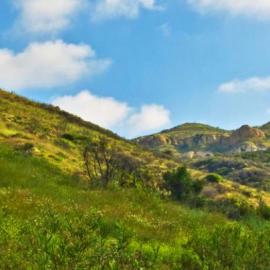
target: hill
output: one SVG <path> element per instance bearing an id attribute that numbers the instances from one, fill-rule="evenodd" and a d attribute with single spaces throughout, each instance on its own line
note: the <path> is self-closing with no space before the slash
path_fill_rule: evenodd
<path id="1" fill-rule="evenodd" d="M 45 159 L 52 164 L 71 174 L 79 176 L 83 179 L 87 179 L 87 172 L 85 166 L 85 161 L 83 155 L 86 146 L 91 142 L 106 139 L 107 143 L 122 153 L 126 153 L 133 157 L 137 162 L 142 162 L 149 172 L 153 174 L 152 180 L 155 178 L 156 184 L 160 181 L 162 172 L 176 165 L 169 159 L 160 158 L 156 157 L 152 152 L 147 151 L 109 131 L 90 123 L 50 105 L 36 103 L 11 93 L 0 90 L 0 142 L 8 144 L 22 151 L 29 152 L 33 155 Z"/>
<path id="2" fill-rule="evenodd" d="M 267 165 L 263 160 L 263 156 L 267 151 L 270 145 L 268 131 L 269 123 L 260 127 L 252 127 L 245 125 L 233 131 L 228 131 L 202 124 L 192 123 L 181 125 L 171 129 L 152 135 L 135 139 L 137 143 L 146 148 L 161 154 L 167 158 L 171 157 L 175 160 L 188 163 L 192 167 L 209 173 L 218 173 L 225 177 L 233 180 L 239 183 L 266 190 L 269 190 L 269 186 L 270 172 Z M 259 152 L 262 159 L 258 159 Z"/>
<path id="3" fill-rule="evenodd" d="M 8 92 L 0 91 L 0 264 L 2 269 L 269 269 L 270 263 L 268 256 L 258 256 L 258 254 L 267 254 L 270 242 L 268 220 L 270 216 L 270 197 L 268 192 L 237 183 L 217 175 L 194 169 L 175 171 L 184 164 L 176 159 L 158 155 L 93 124 L 89 123 L 49 105 L 36 103 Z M 109 160 L 117 170 L 106 185 L 101 185 L 91 174 L 95 169 L 95 160 L 91 159 L 86 165 L 85 154 L 88 148 L 90 157 L 98 149 L 97 155 L 110 154 Z M 206 133 L 214 131 L 225 136 L 230 136 L 229 132 L 202 126 Z M 189 132 L 187 125 L 181 132 Z M 102 148 L 105 139 L 107 151 Z M 261 156 L 251 157 L 256 161 Z"/>
<path id="4" fill-rule="evenodd" d="M 228 131 L 202 124 L 194 123 L 188 123 L 148 136 L 142 137 L 135 139 L 136 142 L 145 147 L 160 152 L 167 152 L 172 151 L 172 153 L 177 154 L 182 157 L 197 156 L 199 157 L 213 155 L 217 153 L 228 153 L 251 152 L 262 150 L 264 150 L 268 147 L 270 142 L 267 138 L 267 134 L 263 131 L 267 129 L 267 125 L 263 126 L 261 129 L 252 127 L 245 125 L 234 131 Z"/>

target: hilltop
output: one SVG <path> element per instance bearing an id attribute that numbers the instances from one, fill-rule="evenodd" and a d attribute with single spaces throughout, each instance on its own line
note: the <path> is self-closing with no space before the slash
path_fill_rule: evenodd
<path id="1" fill-rule="evenodd" d="M 161 151 L 172 150 L 176 150 L 176 152 L 184 154 L 191 152 L 191 151 L 200 152 L 199 154 L 203 155 L 203 152 L 207 152 L 204 154 L 223 153 L 252 152 L 254 151 L 265 150 L 269 145 L 270 141 L 267 140 L 267 134 L 263 131 L 267 129 L 267 125 L 260 128 L 251 127 L 247 125 L 244 125 L 238 129 L 233 131 L 230 131 L 218 128 L 203 124 L 193 123 L 188 123 L 166 130 L 162 131 L 159 133 L 135 139 L 141 145 L 151 149 Z"/>

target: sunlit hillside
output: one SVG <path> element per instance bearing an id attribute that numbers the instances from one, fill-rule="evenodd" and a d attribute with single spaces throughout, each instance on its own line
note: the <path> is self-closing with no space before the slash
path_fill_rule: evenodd
<path id="1" fill-rule="evenodd" d="M 269 203 L 270 197 L 268 193 L 232 181 L 217 175 L 191 169 L 181 174 L 173 170 L 183 167 L 183 163 L 169 157 L 153 153 L 106 130 L 45 104 L 39 104 L 1 90 L 0 109 L 0 222 L 1 269 L 267 269 L 270 265 L 268 257 L 258 255 L 268 253 L 269 245 L 269 226 L 267 221 L 270 217 Z M 141 174 L 135 176 L 133 171 L 125 171 L 126 167 L 119 167 L 118 171 L 106 186 L 99 184 L 98 179 L 89 179 L 83 153 L 86 146 L 101 141 L 103 137 L 108 141 L 108 147 L 129 156 L 136 166 L 130 167 L 137 171 L 139 165 Z M 175 177 L 183 178 L 182 187 L 172 185 Z M 125 179 L 119 182 L 119 173 L 124 173 Z"/>

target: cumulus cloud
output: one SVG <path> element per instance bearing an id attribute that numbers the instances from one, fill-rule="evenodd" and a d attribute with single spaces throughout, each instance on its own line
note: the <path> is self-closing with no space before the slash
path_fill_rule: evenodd
<path id="1" fill-rule="evenodd" d="M 83 119 L 99 125 L 105 128 L 109 128 L 117 131 L 121 130 L 123 134 L 130 136 L 136 136 L 154 130 L 161 128 L 170 123 L 170 112 L 162 106 L 153 104 L 154 105 L 143 105 L 140 109 L 133 108 L 126 103 L 115 99 L 111 97 L 102 97 L 94 95 L 89 90 L 84 90 L 77 94 L 59 97 L 53 100 L 52 104 L 59 107 L 64 110 L 79 116 Z"/>
<path id="2" fill-rule="evenodd" d="M 155 0 L 98 0 L 95 5 L 92 6 L 92 16 L 93 20 L 103 20 L 112 19 L 118 17 L 135 18 L 138 16 L 141 9 L 153 10 L 160 9 L 156 4 Z"/>
<path id="3" fill-rule="evenodd" d="M 13 90 L 18 90 L 30 88 L 46 88 L 65 85 L 76 81 L 85 75 L 92 76 L 106 70 L 110 65 L 111 61 L 108 59 L 97 59 L 95 52 L 90 46 L 81 44 L 82 45 L 68 44 L 60 40 L 41 43 L 32 43 L 23 51 L 17 54 L 8 49 L 0 49 L 0 85 L 5 88 Z"/>
<path id="4" fill-rule="evenodd" d="M 106 128 L 111 128 L 116 125 L 123 121 L 128 115 L 130 111 L 129 107 L 126 103 L 118 101 L 113 98 L 109 97 L 99 97 L 94 95 L 90 92 L 85 90 L 73 96 L 65 96 L 56 98 L 53 102 L 53 105 L 58 106 L 62 109 L 71 113 L 79 116 L 83 119 L 94 123 Z"/>
<path id="5" fill-rule="evenodd" d="M 270 91 L 270 77 L 264 77 L 266 78 L 258 77 L 254 77 L 244 80 L 233 80 L 233 81 L 222 84 L 218 87 L 218 91 L 220 92 L 227 93 L 239 93 L 259 91 Z"/>
<path id="6" fill-rule="evenodd" d="M 250 16 L 258 18 L 270 18 L 270 1 L 268 0 L 212 0 L 188 0 L 188 2 L 192 5 L 198 10 L 202 12 L 213 11 L 224 11 L 229 13 L 233 15 L 239 15 Z"/>
<path id="7" fill-rule="evenodd" d="M 153 104 L 151 105 L 146 105 L 142 106 L 139 112 L 131 116 L 128 121 L 129 124 L 132 129 L 131 131 L 135 134 L 138 134 L 158 129 L 167 125 L 170 123 L 170 112 L 165 108 L 162 106 Z"/>
<path id="8" fill-rule="evenodd" d="M 54 33 L 64 29 L 70 24 L 72 16 L 83 6 L 84 0 L 14 0 L 16 6 L 20 11 L 20 23 L 23 27 L 23 28 L 29 32 L 38 33 Z"/>
<path id="9" fill-rule="evenodd" d="M 71 23 L 75 15 L 82 11 L 90 11 L 92 20 L 96 21 L 112 19 L 119 17 L 124 17 L 132 19 L 137 17 L 142 9 L 149 10 L 159 10 L 163 8 L 157 4 L 155 0 L 11 0 L 19 11 L 19 16 L 17 24 L 15 25 L 15 29 L 22 29 L 28 33 L 37 34 L 55 34 L 62 30 L 67 28 Z"/>

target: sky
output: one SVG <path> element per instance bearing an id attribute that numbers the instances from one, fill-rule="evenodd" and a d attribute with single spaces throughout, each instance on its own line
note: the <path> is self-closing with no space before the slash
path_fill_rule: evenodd
<path id="1" fill-rule="evenodd" d="M 128 138 L 149 134 L 187 122 L 201 122 L 227 129 L 235 129 L 244 124 L 259 125 L 270 121 L 270 1 L 266 0 L 93 0 L 1 0 L 0 7 L 0 88 L 15 92 L 34 100 L 52 104 Z"/>

